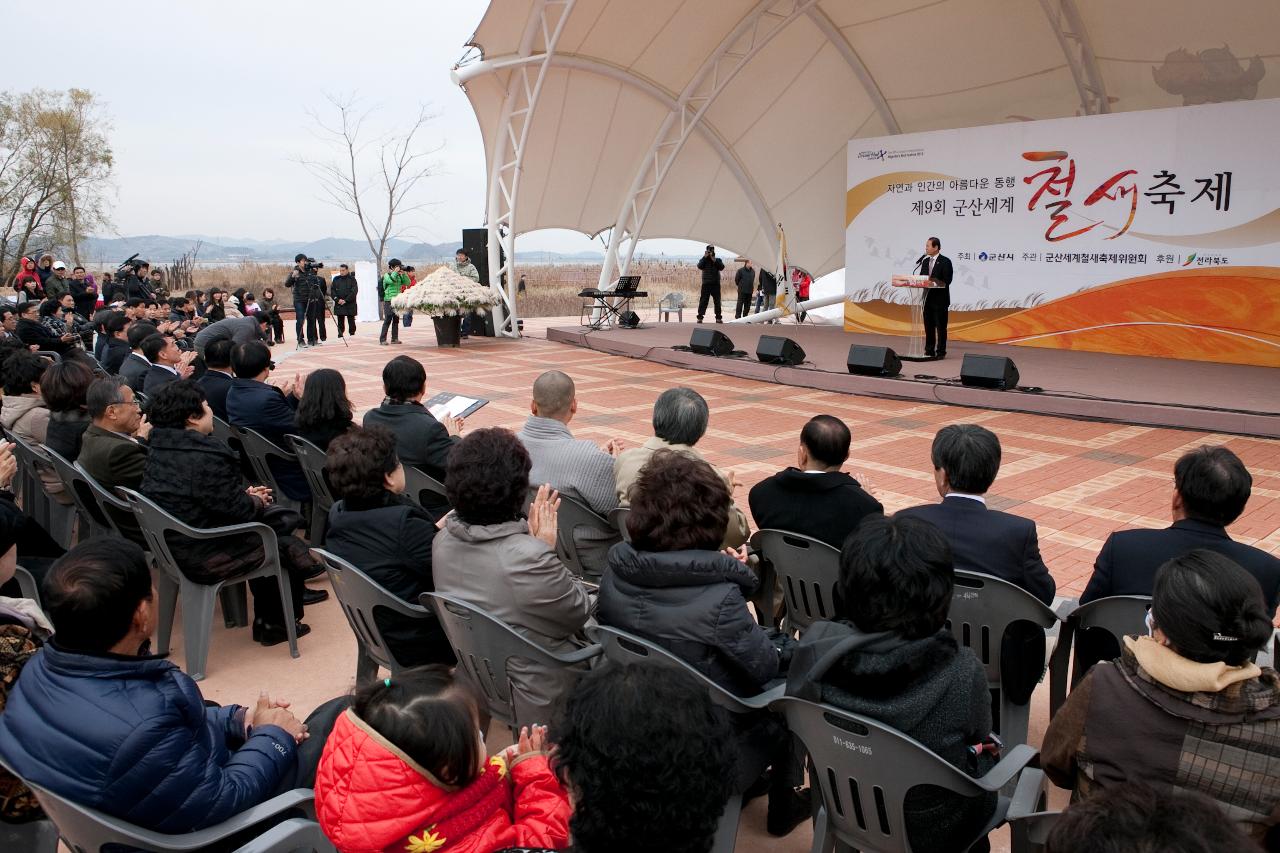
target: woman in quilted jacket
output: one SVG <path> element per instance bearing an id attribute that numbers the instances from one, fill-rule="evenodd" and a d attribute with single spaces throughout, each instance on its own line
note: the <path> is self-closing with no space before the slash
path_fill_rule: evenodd
<path id="1" fill-rule="evenodd" d="M 486 755 L 479 705 L 471 690 L 444 664 L 410 669 L 357 690 L 350 708 L 339 718 L 325 745 L 315 784 L 316 819 L 340 853 L 373 853 L 377 851 L 419 853 L 487 853 L 512 846 L 562 848 L 568 845 L 570 806 L 567 794 L 551 770 L 544 747 L 545 727 L 522 728 L 519 743 L 493 758 Z"/>

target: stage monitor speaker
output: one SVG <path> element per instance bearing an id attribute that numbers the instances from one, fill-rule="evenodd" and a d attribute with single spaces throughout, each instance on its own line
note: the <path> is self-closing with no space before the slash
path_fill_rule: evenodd
<path id="1" fill-rule="evenodd" d="M 901 374 L 901 361 L 893 349 L 887 347 L 858 345 L 850 346 L 847 361 L 848 371 L 852 374 L 868 376 L 894 377 Z"/>
<path id="2" fill-rule="evenodd" d="M 759 338 L 756 350 L 756 356 L 759 361 L 764 363 L 784 365 L 798 365 L 803 363 L 805 359 L 805 352 L 798 344 L 789 338 L 764 335 Z"/>
<path id="3" fill-rule="evenodd" d="M 961 379 L 963 385 L 1006 390 L 1012 390 L 1017 387 L 1020 377 L 1019 373 L 1012 359 L 1007 357 L 971 354 L 965 354 L 962 362 Z"/>
<path id="4" fill-rule="evenodd" d="M 718 356 L 724 356 L 734 352 L 734 347 L 730 339 L 723 333 L 715 329 L 695 328 L 692 334 L 689 346 L 690 350 L 699 354 Z"/>
<path id="5" fill-rule="evenodd" d="M 628 310 L 620 313 L 619 318 L 619 327 L 627 329 L 635 329 L 639 327 L 640 323 L 640 317 L 636 312 Z"/>

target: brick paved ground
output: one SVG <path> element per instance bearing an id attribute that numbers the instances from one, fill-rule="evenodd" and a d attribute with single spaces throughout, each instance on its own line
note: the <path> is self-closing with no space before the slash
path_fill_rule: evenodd
<path id="1" fill-rule="evenodd" d="M 1065 596 L 1080 594 L 1096 554 L 1109 531 L 1124 526 L 1167 526 L 1174 460 L 1186 449 L 1206 442 L 1226 444 L 1242 457 L 1254 475 L 1254 493 L 1244 516 L 1230 529 L 1234 537 L 1280 554 L 1280 442 L 1234 436 L 1096 423 L 850 396 L 774 385 L 657 365 L 551 343 L 542 338 L 548 325 L 568 325 L 566 319 L 527 322 L 523 341 L 472 339 L 457 350 L 436 349 L 430 319 L 419 317 L 399 348 L 376 346 L 377 326 L 363 323 L 350 348 L 343 348 L 331 330 L 327 345 L 297 353 L 288 346 L 276 347 L 277 381 L 324 366 L 339 369 L 346 375 L 351 399 L 362 412 L 381 400 L 380 369 L 387 359 L 402 352 L 425 362 L 430 390 L 470 391 L 494 401 L 469 420 L 468 427 L 499 425 L 517 429 L 527 416 L 530 384 L 541 371 L 555 367 L 573 375 L 579 390 L 579 413 L 572 426 L 576 435 L 603 441 L 616 436 L 638 444 L 648 437 L 651 406 L 660 391 L 678 384 L 694 387 L 708 399 L 712 412 L 709 434 L 700 445 L 714 464 L 736 471 L 741 504 L 750 485 L 793 461 L 800 426 L 814 413 L 833 413 L 848 422 L 855 438 L 848 468 L 872 488 L 890 511 L 937 498 L 929 462 L 930 443 L 937 427 L 955 421 L 980 422 L 1001 436 L 1005 463 L 991 493 L 992 504 L 1038 520 L 1044 557 Z M 333 600 L 306 610 L 313 633 L 300 641 L 301 658 L 291 661 L 284 645 L 265 649 L 252 643 L 247 630 L 214 629 L 204 694 L 217 702 L 251 703 L 262 688 L 289 699 L 303 715 L 323 700 L 349 690 L 354 677 L 356 644 Z M 764 798 L 746 808 L 739 834 L 739 851 L 808 851 L 812 834 L 803 826 L 782 841 L 764 835 Z M 1030 741 L 1038 745 L 1047 721 L 1047 693 L 1043 684 L 1033 699 Z M 992 835 L 994 851 L 1008 850 L 1007 828 Z M 181 629 L 176 628 L 174 660 L 182 664 Z M 495 729 L 490 746 L 506 745 Z M 1059 807 L 1066 801 L 1059 791 L 1052 803 Z"/>

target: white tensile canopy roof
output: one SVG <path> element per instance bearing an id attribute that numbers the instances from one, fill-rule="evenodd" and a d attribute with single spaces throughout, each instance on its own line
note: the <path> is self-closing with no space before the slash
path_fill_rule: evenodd
<path id="1" fill-rule="evenodd" d="M 513 235 L 547 227 L 616 235 L 625 266 L 628 236 L 689 238 L 711 243 L 767 263 L 776 255 L 775 222 L 785 225 L 790 260 L 819 276 L 843 266 L 846 145 L 850 138 L 1280 95 L 1280 10 L 1274 0 L 1124 0 L 503 0 L 490 5 L 473 38 L 474 49 L 456 70 L 482 128 L 490 172 L 489 225 Z"/>

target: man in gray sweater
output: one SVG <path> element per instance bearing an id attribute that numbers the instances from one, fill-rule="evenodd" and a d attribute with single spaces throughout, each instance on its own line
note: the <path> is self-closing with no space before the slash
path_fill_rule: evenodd
<path id="1" fill-rule="evenodd" d="M 567 425 L 577 411 L 576 391 L 572 379 L 560 370 L 543 372 L 534 382 L 531 406 L 532 415 L 517 435 L 528 451 L 532 462 L 530 481 L 534 485 L 549 484 L 563 496 L 576 500 L 600 515 L 606 515 L 619 505 L 614 476 L 614 459 L 623 448 L 620 440 L 611 440 L 602 451 L 594 442 L 574 438 Z M 594 575 L 602 574 L 606 566 L 608 549 L 621 540 L 620 535 L 578 526 L 574 531 L 574 541 L 586 569 Z"/>

